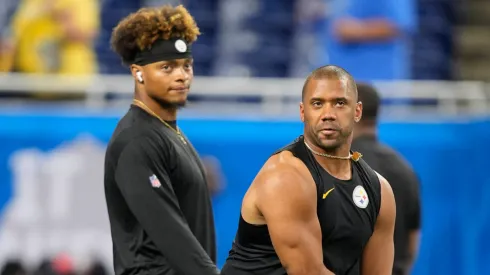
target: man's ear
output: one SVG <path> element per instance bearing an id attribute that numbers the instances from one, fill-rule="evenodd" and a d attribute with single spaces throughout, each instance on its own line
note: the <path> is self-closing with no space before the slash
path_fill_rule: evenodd
<path id="1" fill-rule="evenodd" d="M 132 75 L 136 82 L 141 83 L 143 83 L 144 80 L 141 66 L 136 65 L 132 64 L 130 68 L 131 70 Z"/>
<path id="2" fill-rule="evenodd" d="M 303 102 L 300 102 L 300 106 L 299 104 L 300 110 L 300 118 L 303 123 L 304 121 L 304 106 Z"/>
<path id="3" fill-rule="evenodd" d="M 357 124 L 361 119 L 362 117 L 362 112 L 363 106 L 361 101 L 360 101 L 356 103 L 355 115 L 354 119 Z"/>

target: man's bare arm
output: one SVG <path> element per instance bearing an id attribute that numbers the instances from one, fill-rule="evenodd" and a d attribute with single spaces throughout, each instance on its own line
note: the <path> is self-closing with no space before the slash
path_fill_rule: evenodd
<path id="1" fill-rule="evenodd" d="M 317 192 L 313 179 L 307 177 L 293 165 L 281 160 L 281 163 L 275 164 L 270 168 L 260 173 L 256 180 L 257 188 L 257 208 L 265 218 L 274 248 L 280 259 L 282 264 L 289 275 L 329 275 L 333 274 L 323 265 L 322 240 L 321 230 L 316 210 L 317 204 Z M 290 156 L 291 162 L 297 161 L 294 157 Z"/>
<path id="2" fill-rule="evenodd" d="M 363 20 L 344 18 L 337 21 L 334 26 L 334 31 L 338 38 L 345 43 L 355 43 L 369 41 L 382 41 L 392 39 L 399 35 L 400 31 L 394 23 L 384 18 L 378 18 Z"/>
<path id="3" fill-rule="evenodd" d="M 394 196 L 391 187 L 385 178 L 378 174 L 381 186 L 381 205 L 374 231 L 363 253 L 363 258 L 362 275 L 391 275 L 392 273 L 394 257 L 394 242 L 393 238 L 396 214 L 396 208 Z"/>

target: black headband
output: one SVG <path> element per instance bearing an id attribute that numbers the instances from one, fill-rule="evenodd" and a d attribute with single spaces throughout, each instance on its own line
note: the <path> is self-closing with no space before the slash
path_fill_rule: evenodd
<path id="1" fill-rule="evenodd" d="M 137 53 L 133 62 L 135 64 L 143 66 L 152 63 L 162 61 L 166 61 L 170 60 L 187 58 L 191 57 L 191 46 L 186 43 L 183 39 L 177 38 L 173 38 L 169 40 L 160 39 L 156 41 L 152 44 L 151 48 Z"/>

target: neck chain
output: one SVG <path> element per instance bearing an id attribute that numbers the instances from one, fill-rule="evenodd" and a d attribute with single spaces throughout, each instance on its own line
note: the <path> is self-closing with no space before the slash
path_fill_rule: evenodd
<path id="1" fill-rule="evenodd" d="M 180 129 L 179 128 L 175 129 L 159 116 L 149 108 L 146 104 L 139 100 L 135 99 L 133 99 L 133 104 L 141 108 L 150 114 L 158 119 L 168 128 L 174 131 L 180 139 L 184 144 L 188 144 L 187 143 Z"/>
<path id="2" fill-rule="evenodd" d="M 349 155 L 347 156 L 337 156 L 331 155 L 324 153 L 320 153 L 315 151 L 308 145 L 306 141 L 304 141 L 304 142 L 306 146 L 313 154 L 324 157 L 335 159 L 347 160 L 351 159 L 355 161 L 358 161 L 361 157 L 363 155 L 359 154 L 361 153 L 355 152 L 353 154 L 349 152 Z"/>

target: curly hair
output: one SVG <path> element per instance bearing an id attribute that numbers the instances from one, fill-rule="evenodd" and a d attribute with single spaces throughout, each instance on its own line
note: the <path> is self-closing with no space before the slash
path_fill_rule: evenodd
<path id="1" fill-rule="evenodd" d="M 149 49 L 156 40 L 161 39 L 181 38 L 190 44 L 196 41 L 200 32 L 194 19 L 186 8 L 181 5 L 174 7 L 166 5 L 159 8 L 143 8 L 121 20 L 119 24 L 114 28 L 111 39 L 111 47 L 121 58 L 124 65 L 130 65 L 138 52 Z"/>

